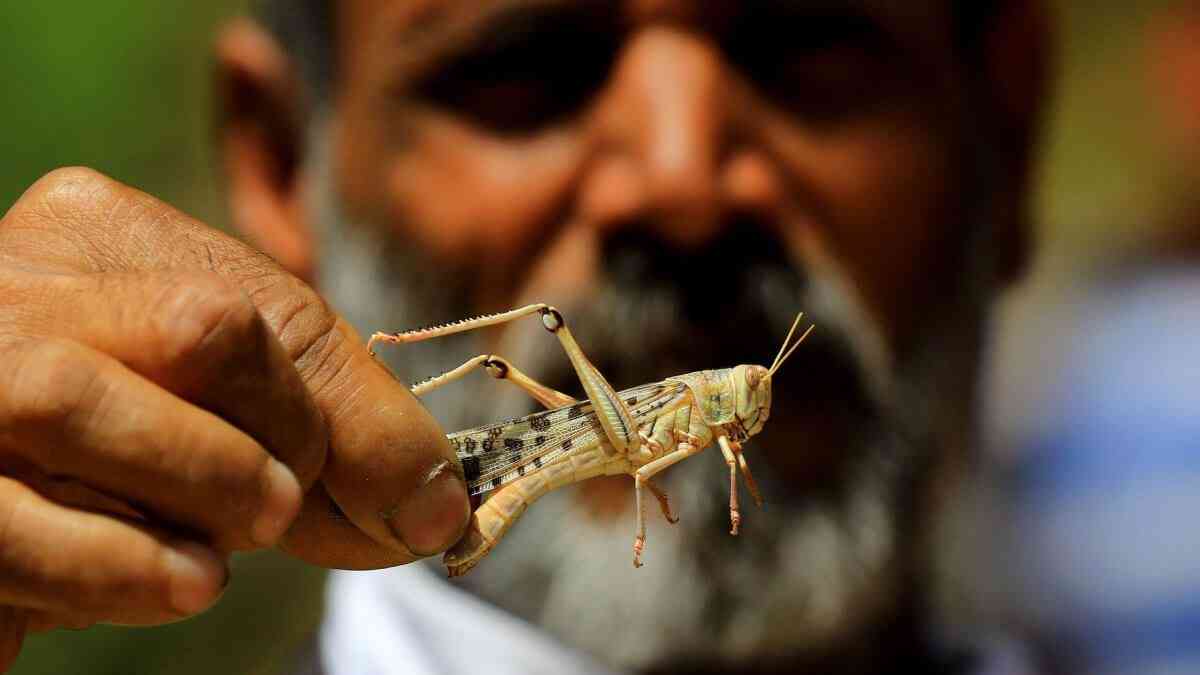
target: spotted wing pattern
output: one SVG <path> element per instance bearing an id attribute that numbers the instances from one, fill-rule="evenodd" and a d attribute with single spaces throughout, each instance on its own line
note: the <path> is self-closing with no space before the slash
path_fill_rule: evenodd
<path id="1" fill-rule="evenodd" d="M 535 471 L 575 450 L 603 441 L 604 433 L 590 401 L 582 401 L 574 404 L 502 422 L 449 434 L 448 438 L 462 464 L 471 496 L 482 494 Z M 686 395 L 686 386 L 679 382 L 663 381 L 621 391 L 618 395 L 630 409 L 635 425 L 640 428 Z"/>

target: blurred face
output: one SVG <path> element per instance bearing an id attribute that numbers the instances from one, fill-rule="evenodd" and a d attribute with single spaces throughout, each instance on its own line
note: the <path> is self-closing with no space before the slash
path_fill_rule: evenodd
<path id="1" fill-rule="evenodd" d="M 723 461 L 701 457 L 668 473 L 667 489 L 703 490 L 680 502 L 685 525 L 651 534 L 646 572 L 628 571 L 630 481 L 610 490 L 600 481 L 536 506 L 469 582 L 489 597 L 621 662 L 644 666 L 686 647 L 688 657 L 736 653 L 731 641 L 769 655 L 830 637 L 888 602 L 909 516 L 900 502 L 915 478 L 904 466 L 945 451 L 959 438 L 973 365 L 978 302 L 961 292 L 976 255 L 968 237 L 981 219 L 967 199 L 976 157 L 964 131 L 965 79 L 953 50 L 950 8 L 943 2 L 761 0 L 756 2 L 358 0 L 339 4 L 339 70 L 319 165 L 315 218 L 325 227 L 321 280 L 332 301 L 364 330 L 396 329 L 544 300 L 560 307 L 590 357 L 618 389 L 693 370 L 770 362 L 796 311 L 805 310 L 818 329 L 772 380 L 771 418 L 749 447 L 772 510 L 748 515 L 746 535 L 729 543 Z M 389 354 L 402 376 L 419 377 L 492 350 L 554 387 L 578 393 L 565 357 L 534 321 L 446 347 L 419 345 Z M 482 377 L 430 401 L 447 428 L 519 412 L 529 404 Z M 546 537 L 561 535 L 563 511 L 587 514 L 572 543 L 557 542 L 551 562 L 544 555 Z M 908 414 L 926 389 L 945 395 L 952 415 Z M 642 631 L 622 650 L 587 643 L 626 630 Z M 665 604 L 635 607 L 641 597 L 698 598 L 696 607 Z M 595 623 L 575 621 L 576 594 L 586 594 Z M 679 625 L 684 635 L 662 636 L 663 622 Z M 747 574 L 772 583 L 746 589 Z M 951 349 L 931 359 L 934 344 Z M 732 607 L 714 615 L 711 602 Z"/>
<path id="2" fill-rule="evenodd" d="M 496 310 L 531 300 L 587 305 L 607 281 L 647 296 L 645 314 L 620 319 L 628 373 L 610 373 L 617 386 L 631 386 L 673 368 L 696 369 L 767 361 L 795 310 L 816 311 L 793 296 L 777 318 L 745 306 L 747 293 L 778 293 L 755 267 L 833 279 L 852 295 L 861 334 L 850 337 L 880 369 L 913 340 L 918 323 L 949 280 L 956 284 L 964 231 L 960 129 L 961 76 L 952 50 L 949 9 L 940 2 L 667 2 L 486 2 L 360 0 L 341 4 L 335 159 L 343 206 L 352 215 L 386 229 L 457 286 L 454 293 L 474 311 Z M 652 306 L 653 293 L 665 281 L 682 288 L 666 307 Z M 843 386 L 840 382 L 813 383 L 811 372 L 781 379 L 805 388 Z M 684 342 L 697 345 L 665 360 L 656 351 Z M 811 407 L 814 419 L 830 417 L 819 403 Z"/>

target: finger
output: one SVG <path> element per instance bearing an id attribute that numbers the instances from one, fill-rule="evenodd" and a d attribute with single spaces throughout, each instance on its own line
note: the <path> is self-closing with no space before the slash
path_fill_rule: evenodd
<path id="1" fill-rule="evenodd" d="M 22 646 L 24 637 L 26 633 L 26 612 L 18 608 L 6 606 L 0 606 L 0 673 L 7 672 L 15 662 Z"/>
<path id="2" fill-rule="evenodd" d="M 252 439 L 219 418 L 176 397 L 134 373 L 110 357 L 66 340 L 41 340 L 10 345 L 0 356 L 6 367 L 0 370 L 0 451 L 20 457 L 46 475 L 71 478 L 172 523 L 207 533 L 221 549 L 233 550 L 273 545 L 298 513 L 302 494 L 294 475 Z"/>
<path id="3" fill-rule="evenodd" d="M 21 483 L 0 476 L 0 522 L 6 523 L 0 543 L 0 603 L 61 615 L 113 617 L 159 622 L 194 614 L 212 605 L 224 587 L 228 575 L 225 562 L 211 550 L 194 542 L 169 542 L 149 531 L 106 516 L 69 509 L 49 501 Z"/>
<path id="4" fill-rule="evenodd" d="M 301 281 L 283 275 L 255 288 L 250 294 L 263 317 L 280 338 L 326 421 L 330 449 L 322 477 L 324 489 L 353 524 L 386 549 L 372 554 L 373 559 L 393 559 L 400 553 L 399 563 L 443 551 L 459 539 L 468 522 L 470 509 L 460 465 L 437 422 L 400 382 L 370 354 L 356 332 Z M 322 511 L 306 509 L 293 527 L 296 542 L 322 543 L 315 548 L 293 548 L 304 558 L 329 560 L 344 543 L 346 558 L 339 566 L 354 567 L 361 565 L 363 551 L 357 538 L 322 540 L 316 535 L 328 526 L 319 519 L 310 520 Z"/>
<path id="5" fill-rule="evenodd" d="M 216 413 L 260 442 L 271 454 L 289 466 L 305 489 L 315 481 L 325 460 L 327 436 L 322 416 L 282 345 L 243 291 L 231 282 L 212 273 L 179 271 L 72 276 L 23 274 L 21 281 L 37 300 L 23 311 L 26 331 L 35 335 L 68 337 L 116 358 L 129 368 L 184 399 Z"/>
<path id="6" fill-rule="evenodd" d="M 23 483 L 43 496 L 61 505 L 92 512 L 110 515 L 129 521 L 146 522 L 146 515 L 125 502 L 103 493 L 76 479 L 61 477 L 49 477 L 32 468 L 26 463 L 14 464 L 11 457 L 2 457 L 0 461 L 0 473 Z"/>

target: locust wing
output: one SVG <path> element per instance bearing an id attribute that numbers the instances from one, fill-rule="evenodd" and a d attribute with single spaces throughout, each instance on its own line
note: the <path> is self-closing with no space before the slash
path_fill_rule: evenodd
<path id="1" fill-rule="evenodd" d="M 559 459 L 576 449 L 607 441 L 590 401 L 581 401 L 570 405 L 498 423 L 453 433 L 447 436 L 463 467 L 470 496 L 479 495 L 499 487 Z M 621 391 L 618 395 L 630 409 L 635 425 L 640 429 L 686 396 L 686 385 L 675 381 L 662 381 Z"/>

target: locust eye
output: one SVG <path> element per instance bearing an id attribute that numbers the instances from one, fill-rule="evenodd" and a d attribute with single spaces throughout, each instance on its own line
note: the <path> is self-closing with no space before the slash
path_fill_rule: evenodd
<path id="1" fill-rule="evenodd" d="M 751 389 L 756 389 L 762 380 L 766 370 L 759 366 L 753 366 L 747 369 L 746 374 L 747 383 Z"/>

